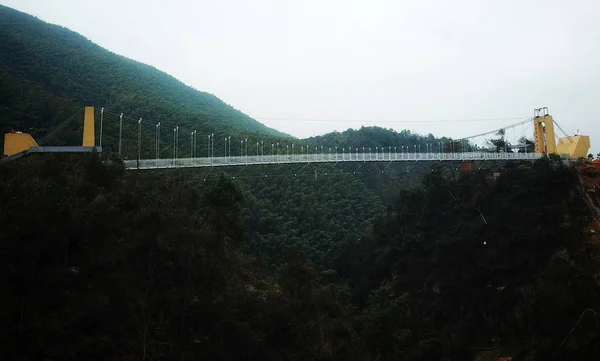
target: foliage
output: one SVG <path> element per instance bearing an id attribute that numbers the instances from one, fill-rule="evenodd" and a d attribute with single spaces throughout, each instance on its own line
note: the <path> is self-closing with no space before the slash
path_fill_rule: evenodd
<path id="1" fill-rule="evenodd" d="M 405 335 L 396 339 L 408 354 L 397 355 L 411 359 L 413 352 L 416 359 L 439 359 L 443 354 L 452 359 L 465 359 L 473 349 L 492 349 L 501 354 L 527 359 L 590 359 L 599 354 L 597 331 L 600 326 L 600 318 L 589 315 L 569 334 L 584 309 L 598 305 L 599 295 L 593 276 L 594 272 L 586 251 L 583 232 L 590 217 L 582 200 L 574 194 L 577 179 L 572 168 L 566 168 L 559 159 L 540 159 L 531 170 L 508 169 L 495 181 L 482 172 L 466 174 L 457 181 L 448 181 L 434 171 L 424 179 L 422 188 L 402 191 L 392 210 L 375 228 L 375 234 L 358 242 L 339 257 L 335 268 L 348 279 L 353 290 L 353 302 L 367 311 L 373 309 L 373 302 L 382 296 L 371 291 L 384 286 L 388 301 L 399 307 L 400 316 L 394 316 L 397 326 L 385 334 Z M 394 359 L 394 343 L 387 340 L 378 346 L 387 350 L 385 359 Z M 386 310 L 377 308 L 384 318 Z M 379 342 L 383 335 L 374 338 Z"/>
<path id="2" fill-rule="evenodd" d="M 35 128 L 40 138 L 48 135 L 53 140 L 76 144 L 77 138 L 65 133 L 60 125 L 85 105 L 103 106 L 116 112 L 140 116 L 163 124 L 178 125 L 189 131 L 195 129 L 204 134 L 214 133 L 219 140 L 228 135 L 245 136 L 259 134 L 267 136 L 284 136 L 284 134 L 263 125 L 223 102 L 213 95 L 195 90 L 172 77 L 152 67 L 115 54 L 98 46 L 80 35 L 62 27 L 45 23 L 31 16 L 0 5 L 0 133 L 4 133 L 13 128 L 24 129 Z M 118 118 L 107 114 L 105 129 L 107 141 L 110 145 L 118 135 Z M 67 129 L 80 130 L 82 122 L 78 117 L 78 122 L 63 125 Z M 162 138 L 167 143 L 172 139 L 172 133 L 165 131 Z M 135 123 L 129 122 L 126 126 L 135 134 Z M 153 140 L 154 133 L 149 130 L 148 137 Z"/>
<path id="3" fill-rule="evenodd" d="M 518 144 L 521 148 L 519 148 L 519 152 L 522 153 L 533 153 L 535 150 L 535 144 L 531 141 L 525 137 L 524 136 L 519 139 Z"/>
<path id="4" fill-rule="evenodd" d="M 5 341 L 0 349 L 3 359 L 58 359 L 65 360 L 96 359 L 189 359 L 238 360 L 242 359 L 301 360 L 310 355 L 339 353 L 342 343 L 350 345 L 348 336 L 329 341 L 334 330 L 345 327 L 343 323 L 331 321 L 328 312 L 340 319 L 344 306 L 334 296 L 348 291 L 333 285 L 319 286 L 319 273 L 306 262 L 298 261 L 288 264 L 278 281 L 265 276 L 252 258 L 241 253 L 238 248 L 245 237 L 240 221 L 241 192 L 225 177 L 201 193 L 195 192 L 183 178 L 125 173 L 118 161 L 102 161 L 97 157 L 40 156 L 2 165 L 0 176 L 1 223 L 0 250 L 1 335 Z"/>
<path id="5" fill-rule="evenodd" d="M 396 154 L 402 155 L 402 153 L 408 154 L 445 151 L 449 151 L 449 144 L 451 140 L 445 137 L 437 138 L 431 134 L 424 136 L 412 133 L 408 130 L 397 131 L 374 126 L 369 127 L 362 127 L 357 130 L 353 129 L 349 129 L 343 132 L 332 132 L 321 136 L 313 137 L 303 140 L 311 149 L 325 145 L 329 147 L 337 147 L 338 154 L 344 152 L 354 154 L 358 153 L 369 152 L 369 147 L 373 154 L 378 153 L 381 155 Z M 326 154 L 330 149 L 323 149 Z"/>
<path id="6" fill-rule="evenodd" d="M 511 146 L 511 144 L 505 140 L 505 136 L 506 132 L 504 129 L 500 129 L 494 134 L 499 138 L 494 138 L 487 140 L 487 142 L 488 146 L 496 152 L 506 152 Z M 525 141 L 527 141 L 526 138 Z"/>
<path id="7" fill-rule="evenodd" d="M 348 243 L 359 239 L 363 233 L 371 230 L 375 220 L 393 200 L 389 195 L 403 188 L 419 185 L 422 176 L 430 171 L 430 166 L 424 163 L 406 164 L 395 163 L 391 164 L 365 163 L 352 164 L 336 163 L 310 164 L 286 164 L 246 167 L 222 167 L 223 174 L 236 181 L 244 192 L 245 205 L 242 217 L 248 232 L 248 242 L 243 249 L 265 260 L 268 265 L 275 267 L 293 255 L 302 254 L 317 265 L 330 266 L 334 255 Z M 219 173 L 210 168 L 175 170 L 186 175 L 199 189 L 219 178 Z"/>
<path id="8" fill-rule="evenodd" d="M 600 320 L 593 311 L 600 299 L 581 233 L 589 219 L 581 198 L 574 192 L 577 176 L 558 159 L 541 159 L 530 170 L 506 169 L 496 181 L 484 172 L 466 173 L 454 180 L 446 179 L 438 169 L 429 173 L 418 188 L 403 189 L 385 214 L 357 236 L 358 228 L 341 230 L 350 223 L 340 218 L 342 214 L 355 221 L 369 215 L 367 209 L 349 212 L 351 203 L 337 203 L 344 210 L 330 220 L 322 219 L 321 207 L 337 200 L 333 181 L 307 182 L 300 179 L 280 180 L 258 200 L 247 193 L 253 187 L 269 187 L 265 182 L 240 188 L 225 177 L 199 188 L 189 174 L 125 173 L 120 162 L 92 155 L 80 156 L 39 155 L 0 165 L 0 268 L 0 333 L 5 341 L 0 349 L 4 359 L 116 359 L 307 360 L 407 360 L 470 359 L 480 348 L 521 359 L 554 359 L 589 360 L 599 355 Z M 280 217 L 259 214 L 271 201 L 290 211 L 298 208 L 293 220 L 315 228 L 317 233 L 292 224 L 247 227 L 247 222 L 283 222 Z M 271 248 L 260 237 L 278 240 L 290 251 L 269 259 L 271 270 L 262 267 L 262 260 L 243 253 L 243 248 L 262 255 Z M 330 233 L 312 245 L 291 243 L 287 235 L 297 232 L 319 238 L 319 232 Z M 368 204 L 376 204 L 354 180 L 344 189 Z M 303 252 L 331 267 L 321 269 L 305 258 Z M 303 202 L 316 210 L 302 211 Z"/>
<path id="9" fill-rule="evenodd" d="M 33 359 L 290 360 L 473 360 L 477 350 L 522 359 L 588 360 L 600 357 L 600 296 L 584 240 L 589 215 L 579 193 L 578 176 L 556 156 L 530 163 L 458 174 L 458 163 L 422 164 L 333 163 L 270 166 L 231 170 L 214 178 L 213 169 L 126 174 L 121 163 L 108 153 L 73 156 L 38 154 L 0 165 L 0 330 L 2 359 Z M 467 142 L 372 127 L 336 132 L 300 141 L 281 136 L 206 93 L 199 92 L 150 67 L 110 53 L 74 33 L 0 6 L 0 132 L 15 128 L 31 131 L 36 138 L 54 144 L 77 144 L 81 136 L 81 107 L 90 103 L 201 131 L 199 155 L 209 154 L 206 134 L 215 133 L 215 156 L 226 153 L 225 137 L 232 135 L 231 154 L 288 155 L 331 151 L 358 156 L 363 150 L 381 154 L 467 151 L 474 147 Z M 126 119 L 124 157 L 137 157 L 137 123 Z M 107 149 L 115 149 L 118 137 L 114 116 L 109 112 L 103 138 Z M 154 156 L 154 128 L 142 133 L 142 156 Z M 162 132 L 161 157 L 172 155 L 172 132 Z M 497 152 L 509 147 L 501 131 L 491 142 Z M 190 138 L 182 134 L 180 156 L 190 156 Z M 531 149 L 532 143 L 524 138 L 518 143 Z"/>
<path id="10" fill-rule="evenodd" d="M 256 255 L 260 255 L 271 265 L 281 264 L 292 255 L 301 254 L 318 265 L 328 265 L 336 251 L 346 243 L 360 238 L 361 234 L 371 227 L 375 217 L 382 213 L 383 207 L 381 200 L 366 188 L 360 180 L 338 169 L 332 169 L 330 164 L 328 170 L 314 166 L 295 176 L 287 171 L 293 167 L 281 167 L 277 170 L 288 176 L 261 177 L 244 180 L 248 187 L 245 218 L 250 237 L 246 250 Z"/>

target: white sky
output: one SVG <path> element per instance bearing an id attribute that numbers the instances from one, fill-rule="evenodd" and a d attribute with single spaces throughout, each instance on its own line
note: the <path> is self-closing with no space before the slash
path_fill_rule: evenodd
<path id="1" fill-rule="evenodd" d="M 431 121 L 530 117 L 536 107 L 548 106 L 552 115 L 564 127 L 591 136 L 594 155 L 600 151 L 600 113 L 595 109 L 600 97 L 600 0 L 502 0 L 492 1 L 470 0 L 252 0 L 142 0 L 0 0 L 3 4 L 36 16 L 45 21 L 70 28 L 109 50 L 154 66 L 201 90 L 209 92 L 269 126 L 299 137 L 306 137 L 331 131 L 370 125 L 457 137 L 475 134 L 513 123 L 516 119 L 435 123 Z M 291 119 L 328 121 L 295 121 Z"/>

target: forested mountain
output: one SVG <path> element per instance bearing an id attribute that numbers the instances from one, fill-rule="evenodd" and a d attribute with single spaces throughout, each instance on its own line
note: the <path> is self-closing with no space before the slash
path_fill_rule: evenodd
<path id="1" fill-rule="evenodd" d="M 107 111 L 103 132 L 103 143 L 106 152 L 116 152 L 118 145 L 117 112 L 126 114 L 123 132 L 123 154 L 125 158 L 137 157 L 137 121 L 126 116 L 144 117 L 141 152 L 143 157 L 155 157 L 154 125 L 159 122 L 163 123 L 161 157 L 171 157 L 173 144 L 172 126 L 179 126 L 182 130 L 179 142 L 181 156 L 190 156 L 190 130 L 197 130 L 203 137 L 198 140 L 198 155 L 205 156 L 208 149 L 207 134 L 215 134 L 214 155 L 223 155 L 224 138 L 230 136 L 235 140 L 231 145 L 232 154 L 240 154 L 240 139 L 249 139 L 249 144 L 243 147 L 250 154 L 256 154 L 258 140 L 264 154 L 270 154 L 270 144 L 280 144 L 279 152 L 292 152 L 291 144 L 295 144 L 295 152 L 328 152 L 330 147 L 338 147 L 338 152 L 354 153 L 366 151 L 392 153 L 437 151 L 441 146 L 449 147 L 448 139 L 412 134 L 408 131 L 397 132 L 377 127 L 368 127 L 299 140 L 293 139 L 254 120 L 209 94 L 192 89 L 171 76 L 151 67 L 115 54 L 98 46 L 80 35 L 62 27 L 45 23 L 31 16 L 0 5 L 0 135 L 13 128 L 28 131 L 42 144 L 80 144 L 83 105 L 106 107 Z M 99 134 L 98 117 L 95 130 Z"/>
<path id="2" fill-rule="evenodd" d="M 355 153 L 358 149 L 359 154 L 363 152 L 362 147 L 367 147 L 366 152 L 370 146 L 372 152 L 399 154 L 403 153 L 428 152 L 439 152 L 449 146 L 449 139 L 445 137 L 437 138 L 431 134 L 425 136 L 412 133 L 408 130 L 404 130 L 400 132 L 375 126 L 363 127 L 357 130 L 351 128 L 346 131 L 329 133 L 319 136 L 309 138 L 306 140 L 309 144 L 314 145 L 327 144 L 331 146 L 338 146 L 340 153 L 344 147 L 348 153 L 348 148 L 351 148 L 351 153 Z"/>
<path id="3" fill-rule="evenodd" d="M 600 265 L 595 264 L 598 237 L 587 231 L 590 224 L 599 229 L 589 209 L 575 168 L 551 157 L 524 164 L 493 164 L 494 170 L 458 171 L 458 162 L 334 163 L 126 172 L 114 153 L 117 130 L 109 121 L 104 128 L 104 154 L 37 154 L 0 164 L 0 359 L 13 360 L 311 360 L 389 361 L 396 360 L 497 360 L 501 355 L 519 360 L 600 360 Z M 0 132 L 15 128 L 31 131 L 36 139 L 54 144 L 77 144 L 81 138 L 82 106 L 89 103 L 215 134 L 215 156 L 224 154 L 224 137 L 233 136 L 232 152 L 275 154 L 336 152 L 348 155 L 366 152 L 400 154 L 448 150 L 450 139 L 368 127 L 299 140 L 287 137 L 253 120 L 209 94 L 196 91 L 154 68 L 110 53 L 70 31 L 0 5 Z M 124 157 L 137 157 L 136 124 L 125 124 Z M 142 156 L 154 156 L 152 132 L 142 135 Z M 172 133 L 163 132 L 163 157 L 172 154 Z M 583 179 L 595 185 L 600 175 L 591 167 Z M 189 139 L 182 138 L 181 156 L 189 156 Z M 209 150 L 207 141 L 199 150 L 202 157 Z M 502 135 L 494 144 L 504 147 Z"/>
<path id="4" fill-rule="evenodd" d="M 43 22 L 31 16 L 0 5 L 0 134 L 12 128 L 23 129 L 35 128 L 37 137 L 41 139 L 51 130 L 55 130 L 85 105 L 103 106 L 123 112 L 146 117 L 157 122 L 162 120 L 192 129 L 219 135 L 258 134 L 276 136 L 285 135 L 263 125 L 223 102 L 213 95 L 192 89 L 176 79 L 152 67 L 115 54 L 93 43 L 82 36 L 65 28 Z M 68 133 L 78 131 L 82 123 L 76 122 L 60 129 L 60 135 L 51 139 L 56 142 L 78 142 L 78 138 Z M 111 137 L 112 123 L 107 123 L 107 136 Z"/>
<path id="5" fill-rule="evenodd" d="M 202 133 L 215 132 L 215 156 L 223 155 L 224 136 L 233 136 L 232 153 L 239 154 L 239 139 L 250 139 L 244 151 L 256 155 L 256 141 L 260 139 L 261 152 L 268 154 L 273 151 L 288 154 L 292 151 L 310 153 L 331 151 L 320 147 L 324 145 L 338 146 L 341 153 L 357 146 L 378 147 L 387 146 L 386 152 L 403 152 L 402 148 L 425 152 L 429 143 L 439 141 L 431 135 L 423 137 L 405 131 L 400 133 L 376 127 L 370 127 L 301 140 L 279 137 L 277 132 L 265 132 L 261 125 L 246 118 L 211 95 L 193 90 L 169 76 L 148 66 L 116 55 L 90 42 L 80 35 L 58 26 L 47 24 L 25 14 L 0 6 L 0 131 L 15 129 L 29 130 L 43 144 L 79 144 L 81 137 L 82 104 L 104 105 L 109 109 L 142 115 L 154 121 L 197 128 Z M 255 200 L 255 206 L 245 214 L 254 232 L 246 248 L 257 254 L 270 254 L 270 262 L 279 262 L 294 249 L 303 253 L 319 265 L 331 258 L 331 253 L 345 241 L 354 240 L 367 227 L 390 199 L 387 195 L 400 188 L 416 184 L 429 169 L 420 164 L 406 167 L 371 165 L 339 165 L 331 167 L 329 177 L 326 169 L 304 169 L 311 172 L 309 176 L 294 178 L 244 179 L 248 197 Z M 126 120 L 123 132 L 123 154 L 125 158 L 137 157 L 137 124 Z M 105 154 L 116 151 L 118 134 L 113 115 L 107 113 L 103 141 Z M 154 157 L 154 132 L 142 132 L 141 157 Z M 173 138 L 169 128 L 164 128 L 161 157 L 172 157 Z M 189 133 L 180 136 L 180 156 L 189 157 Z M 206 156 L 208 149 L 206 138 L 200 138 L 198 149 L 199 156 Z M 278 165 L 277 173 L 290 173 L 292 168 Z M 354 213 L 363 220 L 356 223 L 349 213 Z M 302 206 L 305 199 L 310 200 L 313 208 Z M 307 213 L 312 213 L 316 224 L 308 221 Z"/>
<path id="6" fill-rule="evenodd" d="M 298 251 L 266 269 L 264 255 L 251 256 L 243 251 L 256 229 L 245 226 L 244 209 L 261 206 L 227 177 L 208 182 L 191 182 L 184 173 L 125 173 L 120 162 L 92 156 L 36 155 L 0 165 L 0 330 L 2 359 L 49 359 L 250 360 L 496 360 L 499 355 L 519 360 L 596 360 L 600 355 L 600 318 L 597 312 L 600 296 L 586 245 L 586 227 L 592 219 L 580 192 L 576 173 L 559 160 L 541 159 L 530 169 L 505 170 L 495 181 L 484 172 L 466 173 L 451 181 L 432 171 L 418 187 L 401 191 L 384 213 L 354 241 L 342 242 L 326 269 L 312 264 Z M 302 207 L 316 211 L 296 214 L 297 222 L 319 223 L 318 200 L 303 198 Z M 346 216 L 360 224 L 366 212 L 343 209 Z M 325 183 L 326 197 L 337 198 Z M 284 239 L 282 247 L 298 248 Z M 284 183 L 273 192 L 286 192 Z"/>
<path id="7" fill-rule="evenodd" d="M 263 258 L 271 265 L 283 264 L 290 256 L 303 255 L 318 265 L 330 265 L 336 253 L 348 243 L 355 241 L 370 228 L 375 220 L 384 210 L 383 203 L 360 179 L 340 170 L 318 168 L 312 168 L 303 176 L 295 176 L 289 172 L 279 177 L 248 179 L 244 181 L 247 191 L 246 196 L 247 202 L 244 217 L 250 237 L 244 250 Z"/>
<path id="8" fill-rule="evenodd" d="M 432 171 L 431 165 L 423 162 L 393 163 L 360 162 L 356 163 L 334 163 L 259 165 L 248 167 L 223 167 L 218 169 L 238 184 L 247 201 L 241 216 L 249 231 L 248 241 L 244 248 L 247 252 L 262 257 L 269 265 L 277 265 L 295 254 L 302 254 L 317 265 L 330 266 L 337 253 L 345 244 L 358 240 L 365 231 L 372 228 L 374 220 L 386 210 L 393 202 L 391 195 L 402 189 L 418 186 L 424 176 Z M 189 168 L 175 170 L 155 171 L 166 176 L 174 173 L 185 178 L 186 182 L 200 184 L 213 181 L 219 177 L 219 170 L 211 168 Z M 434 166 L 447 176 L 455 174 L 454 168 L 457 164 L 450 162 Z"/>

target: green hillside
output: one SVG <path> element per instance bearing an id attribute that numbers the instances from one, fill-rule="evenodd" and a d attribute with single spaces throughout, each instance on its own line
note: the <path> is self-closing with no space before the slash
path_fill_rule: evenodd
<path id="1" fill-rule="evenodd" d="M 408 130 L 403 130 L 399 132 L 389 129 L 373 126 L 359 128 L 358 130 L 352 129 L 341 132 L 333 132 L 318 136 L 308 138 L 306 141 L 312 144 L 324 143 L 341 148 L 350 146 L 371 147 L 374 153 L 377 146 L 380 153 L 383 146 L 385 153 L 394 152 L 394 146 L 399 154 L 402 152 L 401 147 L 407 147 L 407 151 L 412 153 L 420 148 L 423 153 L 430 147 L 432 152 L 439 151 L 440 143 L 448 143 L 449 139 L 445 137 L 438 138 L 431 134 L 425 136 L 413 133 Z M 358 152 L 363 152 L 361 147 Z M 354 148 L 351 152 L 355 152 Z"/>
<path id="2" fill-rule="evenodd" d="M 80 142 L 83 105 L 105 106 L 104 154 L 36 154 L 0 164 L 0 334 L 0 360 L 310 360 L 391 361 L 448 360 L 497 361 L 502 356 L 514 360 L 600 360 L 600 294 L 597 257 L 599 223 L 589 211 L 576 167 L 550 156 L 532 162 L 476 165 L 494 170 L 457 171 L 459 162 L 370 162 L 266 165 L 130 171 L 114 155 L 118 131 L 115 114 L 125 112 L 123 158 L 137 157 L 137 116 L 145 118 L 141 157 L 154 156 L 154 122 L 163 122 L 162 157 L 171 156 L 174 124 L 182 128 L 180 156 L 189 157 L 191 128 L 201 132 L 199 156 L 207 155 L 206 134 L 215 133 L 214 155 L 224 153 L 224 137 L 232 136 L 231 154 L 240 154 L 240 139 L 248 139 L 247 154 L 257 154 L 262 140 L 265 155 L 335 151 L 356 156 L 364 151 L 398 154 L 448 151 L 450 139 L 370 126 L 298 140 L 264 126 L 211 95 L 195 90 L 159 70 L 112 53 L 62 27 L 52 25 L 0 5 L 0 133 L 14 128 L 28 131 L 43 144 L 76 144 Z M 506 141 L 500 132 L 491 143 L 502 149 Z M 588 181 L 600 177 L 590 172 Z"/>
<path id="3" fill-rule="evenodd" d="M 181 128 L 179 140 L 181 156 L 189 156 L 190 131 L 196 130 L 202 135 L 198 139 L 198 155 L 207 155 L 207 134 L 215 134 L 214 155 L 222 155 L 224 138 L 230 136 L 236 140 L 231 146 L 232 154 L 239 154 L 239 139 L 249 139 L 248 153 L 255 154 L 257 140 L 264 141 L 266 154 L 270 151 L 268 144 L 279 142 L 282 150 L 294 143 L 298 152 L 300 146 L 307 146 L 310 153 L 314 153 L 314 147 L 338 147 L 340 152 L 344 149 L 362 147 L 395 152 L 437 150 L 442 142 L 448 146 L 448 138 L 437 138 L 432 135 L 421 136 L 406 130 L 399 132 L 377 127 L 364 127 L 358 130 L 331 133 L 302 140 L 292 139 L 287 135 L 267 127 L 226 104 L 213 95 L 196 90 L 152 67 L 113 53 L 91 42 L 81 35 L 62 27 L 46 23 L 34 17 L 0 5 L 0 134 L 12 129 L 29 130 L 41 144 L 79 144 L 81 135 L 82 111 L 84 105 L 93 105 L 106 108 L 103 141 L 106 152 L 117 151 L 118 127 L 117 113 L 125 113 L 123 136 L 124 158 L 137 157 L 137 119 L 143 116 L 142 133 L 142 156 L 154 157 L 154 124 L 162 122 L 162 157 L 169 157 L 172 153 L 174 125 Z"/>
<path id="4" fill-rule="evenodd" d="M 357 157 L 361 159 L 363 151 L 368 153 L 369 149 L 373 154 L 377 153 L 381 157 L 412 157 L 417 153 L 450 151 L 450 139 L 446 137 L 436 137 L 432 134 L 422 135 L 413 133 L 408 130 L 396 131 L 375 126 L 370 126 L 357 129 L 351 129 L 341 132 L 333 132 L 303 140 L 311 149 L 318 148 L 323 144 L 329 147 L 323 151 L 328 152 L 330 146 L 334 152 L 336 146 L 339 153 L 343 152 L 348 156 Z M 369 163 L 339 164 L 337 168 L 360 179 L 370 190 L 380 196 L 387 205 L 391 200 L 390 195 L 403 188 L 418 186 L 423 176 L 431 170 L 431 164 L 419 162 L 403 162 L 401 163 Z M 461 152 L 461 143 L 455 143 L 455 150 Z M 350 148 L 352 155 L 347 155 Z"/>
<path id="5" fill-rule="evenodd" d="M 0 6 L 0 133 L 13 128 L 24 129 L 34 128 L 36 139 L 47 139 L 59 143 L 76 143 L 79 139 L 78 133 L 82 117 L 77 113 L 85 105 L 103 106 L 113 111 L 150 119 L 154 122 L 161 121 L 204 133 L 213 133 L 217 136 L 236 135 L 286 136 L 284 134 L 267 127 L 220 100 L 216 96 L 193 89 L 171 76 L 152 67 L 113 53 L 93 43 L 81 35 L 59 26 L 46 23 L 34 17 L 4 6 Z M 115 135 L 114 131 L 115 122 L 107 122 L 106 133 L 108 140 Z M 64 124 L 69 117 L 76 114 L 76 122 Z M 168 140 L 169 132 L 165 131 L 164 139 Z M 59 133 L 50 132 L 59 128 Z"/>
<path id="6" fill-rule="evenodd" d="M 375 209 L 379 214 L 371 227 L 364 227 L 358 238 L 337 216 L 329 220 L 322 204 L 338 203 L 339 212 L 360 226 L 373 202 L 356 183 L 340 180 L 341 186 L 281 180 L 264 190 L 266 202 L 257 202 L 234 182 L 220 176 L 216 181 L 193 183 L 185 173 L 125 172 L 119 162 L 107 162 L 96 155 L 38 154 L 0 165 L 0 338 L 0 355 L 3 360 L 271 360 L 410 361 L 429 360 L 497 360 L 500 355 L 518 360 L 594 360 L 600 358 L 600 296 L 587 246 L 587 226 L 592 219 L 582 197 L 574 168 L 547 157 L 535 162 L 531 169 L 506 171 L 494 182 L 487 179 L 485 172 L 473 172 L 451 181 L 432 171 L 418 187 L 398 193 L 386 213 Z M 262 257 L 251 256 L 243 249 L 260 247 L 266 259 L 274 246 L 296 251 L 267 269 Z M 339 242 L 340 247 L 327 255 L 326 269 L 306 260 L 302 253 L 312 258 L 321 257 L 321 241 Z M 293 214 L 294 224 L 285 224 L 286 219 L 266 214 L 268 201 L 276 200 Z M 316 247 L 306 247 L 292 239 L 297 230 L 316 238 Z M 356 197 L 367 205 L 357 210 L 339 199 Z M 248 210 L 258 224 L 247 227 L 244 223 Z M 255 241 L 260 231 L 266 243 L 262 248 Z"/>

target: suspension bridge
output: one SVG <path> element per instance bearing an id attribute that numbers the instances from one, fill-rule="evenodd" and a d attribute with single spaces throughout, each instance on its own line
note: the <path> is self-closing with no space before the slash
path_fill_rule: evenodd
<path id="1" fill-rule="evenodd" d="M 177 168 L 250 166 L 257 165 L 370 162 L 471 162 L 536 160 L 545 154 L 556 153 L 567 159 L 585 157 L 590 146 L 589 137 L 580 135 L 567 135 L 563 128 L 548 114 L 547 108 L 536 109 L 533 116 L 491 131 L 456 139 L 423 137 L 407 141 L 406 145 L 392 146 L 349 144 L 345 145 L 315 144 L 315 140 L 299 140 L 291 138 L 279 138 L 275 142 L 272 137 L 267 137 L 267 142 L 261 139 L 234 139 L 230 136 L 224 137 L 212 133 L 203 135 L 196 130 L 186 129 L 171 125 L 173 130 L 172 137 L 161 135 L 161 130 L 167 127 L 166 123 L 139 120 L 100 109 L 99 130 L 95 125 L 97 116 L 93 107 L 86 107 L 84 113 L 83 146 L 60 147 L 39 146 L 29 134 L 14 132 L 5 135 L 4 159 L 14 159 L 30 153 L 49 152 L 79 152 L 108 151 L 119 156 L 128 170 L 143 170 Z M 109 141 L 103 142 L 105 113 L 119 119 L 118 127 L 111 126 L 112 133 Z M 554 132 L 555 124 L 566 136 L 559 139 Z M 189 136 L 181 145 L 179 137 L 182 132 Z M 485 137 L 500 136 L 495 143 Z M 526 141 L 528 135 L 533 135 L 533 141 Z M 114 133 L 118 129 L 118 137 Z"/>
<path id="2" fill-rule="evenodd" d="M 265 155 L 257 155 L 210 157 L 166 159 L 154 159 L 124 160 L 126 169 L 156 169 L 202 167 L 212 167 L 262 165 L 289 164 L 316 163 L 365 162 L 405 162 L 430 161 L 434 162 L 445 161 L 452 161 L 533 160 L 540 158 L 543 154 L 533 153 L 509 153 L 473 152 L 451 153 L 433 153 L 429 152 L 421 153 L 403 153 L 392 152 L 393 147 L 389 147 L 387 151 L 383 148 L 381 153 L 359 153 L 357 148 L 356 153 L 324 153 Z"/>

